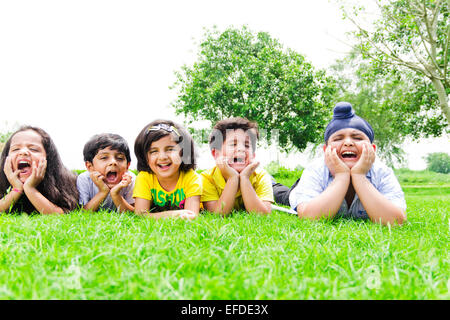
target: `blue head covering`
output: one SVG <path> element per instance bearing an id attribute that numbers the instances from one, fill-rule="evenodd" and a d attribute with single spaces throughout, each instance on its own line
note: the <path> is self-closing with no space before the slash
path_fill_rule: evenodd
<path id="1" fill-rule="evenodd" d="M 356 115 L 353 109 L 351 104 L 347 102 L 338 102 L 334 108 L 333 113 L 333 118 L 327 126 L 324 134 L 324 138 L 326 143 L 331 135 L 336 132 L 342 129 L 351 128 L 359 130 L 363 132 L 369 138 L 372 144 L 374 138 L 374 134 L 373 130 L 371 126 L 367 121 L 360 117 Z"/>

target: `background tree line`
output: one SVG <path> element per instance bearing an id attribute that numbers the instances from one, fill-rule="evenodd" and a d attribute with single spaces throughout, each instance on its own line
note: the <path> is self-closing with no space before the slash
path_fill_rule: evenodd
<path id="1" fill-rule="evenodd" d="M 380 156 L 391 165 L 396 161 L 402 162 L 404 156 L 400 146 L 406 138 L 437 137 L 449 131 L 449 118 L 447 113 L 449 88 L 449 68 L 448 63 L 450 30 L 449 15 L 450 1 L 375 1 L 380 11 L 379 19 L 375 21 L 371 33 L 361 27 L 357 20 L 363 8 L 355 5 L 351 11 L 342 6 L 344 16 L 354 22 L 358 29 L 353 34 L 353 49 L 346 58 L 338 61 L 327 70 L 318 70 L 300 54 L 284 46 L 265 32 L 254 32 L 247 27 L 237 28 L 231 27 L 222 32 L 214 28 L 206 31 L 199 46 L 197 62 L 190 66 L 185 65 L 176 74 L 177 79 L 172 88 L 178 92 L 178 97 L 172 105 L 177 113 L 185 116 L 193 134 L 204 139 L 207 135 L 201 134 L 196 124 L 198 120 L 208 120 L 212 123 L 225 117 L 242 116 L 257 121 L 260 127 L 267 130 L 268 140 L 272 129 L 279 131 L 279 147 L 286 151 L 293 149 L 303 151 L 309 142 L 316 145 L 321 143 L 325 126 L 331 118 L 333 105 L 339 101 L 348 101 L 352 103 L 357 113 L 368 120 L 373 125 Z M 447 93 L 443 100 L 441 88 Z"/>

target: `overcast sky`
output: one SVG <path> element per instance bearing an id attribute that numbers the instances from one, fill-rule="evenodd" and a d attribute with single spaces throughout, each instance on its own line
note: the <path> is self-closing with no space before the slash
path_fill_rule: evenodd
<path id="1" fill-rule="evenodd" d="M 348 21 L 344 21 L 337 5 L 328 0 L 278 1 L 251 0 L 205 1 L 64 1 L 0 1 L 0 124 L 4 129 L 19 124 L 32 124 L 43 128 L 52 136 L 67 167 L 74 169 L 84 169 L 82 150 L 85 143 L 92 135 L 103 132 L 110 132 L 122 135 L 129 143 L 132 151 L 135 138 L 144 125 L 157 118 L 167 118 L 182 122 L 183 118 L 175 116 L 170 104 L 175 100 L 175 92 L 168 87 L 176 80 L 173 73 L 184 64 L 191 64 L 195 61 L 198 41 L 202 38 L 203 28 L 210 28 L 216 24 L 220 31 L 232 25 L 238 27 L 246 24 L 252 31 L 266 31 L 286 46 L 304 55 L 317 68 L 325 68 L 348 51 L 345 32 L 353 28 Z M 212 162 L 208 153 L 200 157 L 200 166 L 207 166 Z M 438 148 L 449 147 L 447 138 L 432 146 Z M 134 154 L 131 168 L 136 166 Z"/>

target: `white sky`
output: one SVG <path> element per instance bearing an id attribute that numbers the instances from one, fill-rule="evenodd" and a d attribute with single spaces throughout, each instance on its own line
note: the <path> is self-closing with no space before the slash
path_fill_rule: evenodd
<path id="1" fill-rule="evenodd" d="M 217 25 L 220 31 L 231 25 L 239 27 L 246 23 L 251 30 L 268 32 L 286 46 L 304 55 L 317 68 L 325 68 L 347 52 L 345 32 L 353 28 L 348 21 L 343 21 L 341 12 L 333 1 L 323 0 L 287 0 L 269 1 L 263 0 L 191 1 L 62 1 L 0 1 L 0 126 L 5 129 L 17 124 L 32 124 L 43 128 L 52 136 L 66 166 L 71 169 L 84 169 L 82 150 L 86 141 L 94 134 L 108 132 L 120 134 L 128 141 L 132 150 L 135 138 L 144 125 L 157 118 L 166 118 L 181 122 L 183 117 L 176 117 L 170 105 L 175 99 L 175 92 L 168 87 L 175 81 L 174 72 L 184 64 L 195 62 L 198 42 L 203 34 L 203 29 Z M 449 138 L 447 137 L 435 144 L 427 142 L 426 146 L 434 146 L 440 151 L 450 150 Z M 212 160 L 208 152 L 203 152 L 200 159 L 200 167 L 210 166 Z M 424 164 L 421 159 L 409 167 L 422 170 Z M 306 166 L 305 159 L 297 163 L 289 163 L 290 167 L 300 164 Z M 131 168 L 136 168 L 134 152 Z"/>

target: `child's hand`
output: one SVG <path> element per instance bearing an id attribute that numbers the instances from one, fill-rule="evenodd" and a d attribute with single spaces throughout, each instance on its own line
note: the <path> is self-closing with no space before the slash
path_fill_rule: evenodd
<path id="1" fill-rule="evenodd" d="M 127 172 L 123 174 L 121 182 L 112 188 L 111 189 L 111 194 L 118 194 L 120 191 L 121 190 L 131 184 L 132 179 L 131 175 Z"/>
<path id="2" fill-rule="evenodd" d="M 241 177 L 244 178 L 249 178 L 251 175 L 259 165 L 260 163 L 261 162 L 257 161 L 252 160 L 244 169 L 240 174 Z"/>
<path id="3" fill-rule="evenodd" d="M 341 160 L 337 154 L 337 153 L 336 149 L 331 149 L 330 145 L 326 147 L 325 154 L 325 163 L 333 177 L 334 177 L 338 174 L 343 174 L 350 173 L 350 170 L 348 166 Z"/>
<path id="4" fill-rule="evenodd" d="M 229 160 L 225 157 L 219 157 L 216 161 L 217 166 L 221 172 L 221 173 L 225 180 L 226 181 L 231 178 L 234 177 L 239 177 L 239 173 L 233 168 L 229 166 L 228 161 Z"/>
<path id="5" fill-rule="evenodd" d="M 375 160 L 375 152 L 372 146 L 367 142 L 365 142 L 362 146 L 362 153 L 360 158 L 356 164 L 352 167 L 351 172 L 352 176 L 354 174 L 366 175 L 372 166 Z"/>
<path id="6" fill-rule="evenodd" d="M 5 174 L 8 181 L 14 189 L 15 188 L 21 190 L 23 189 L 23 184 L 20 180 L 19 178 L 20 170 L 17 169 L 14 173 L 12 166 L 12 161 L 10 157 L 7 157 L 5 162 L 4 171 Z"/>
<path id="7" fill-rule="evenodd" d="M 110 191 L 109 187 L 105 184 L 104 179 L 105 178 L 102 174 L 97 171 L 93 171 L 91 172 L 90 173 L 90 177 L 99 190 L 99 192 L 109 193 Z"/>
<path id="8" fill-rule="evenodd" d="M 183 219 L 191 220 L 195 219 L 197 215 L 192 211 L 190 210 L 185 209 L 183 210 L 178 210 L 176 213 L 175 217 Z"/>
<path id="9" fill-rule="evenodd" d="M 30 176 L 27 179 L 24 184 L 24 188 L 27 187 L 32 188 L 36 188 L 43 179 L 44 179 L 46 170 L 47 162 L 46 158 L 41 158 L 37 164 L 34 160 L 32 166 L 32 172 Z"/>

